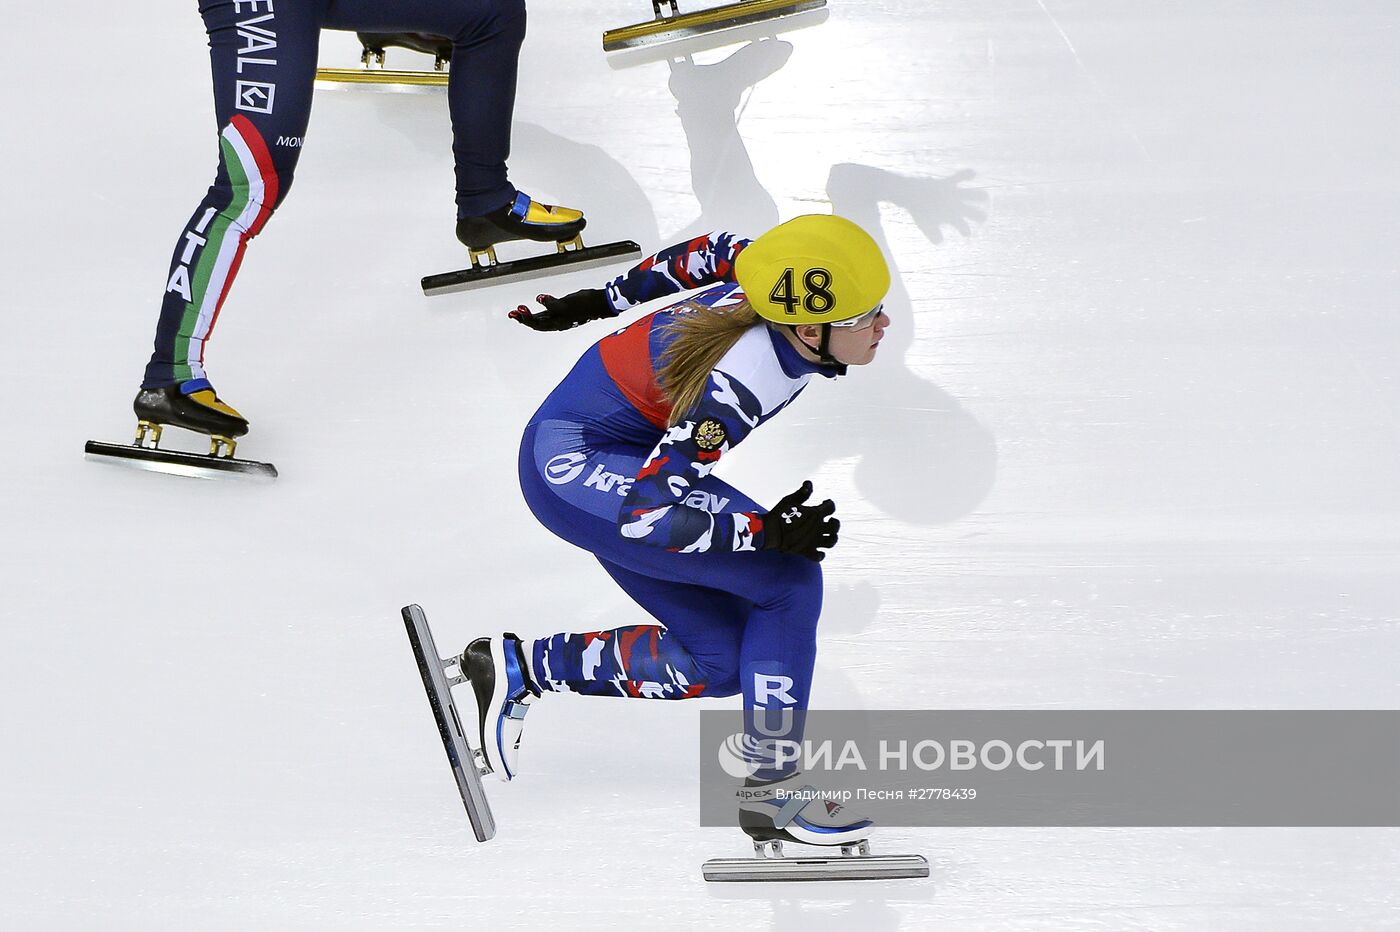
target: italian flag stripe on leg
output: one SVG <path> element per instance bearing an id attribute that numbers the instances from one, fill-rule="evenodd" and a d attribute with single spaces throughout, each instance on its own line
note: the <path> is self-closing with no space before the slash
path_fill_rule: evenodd
<path id="1" fill-rule="evenodd" d="M 192 299 L 187 306 L 175 347 L 177 379 L 202 378 L 203 344 L 211 331 L 240 264 L 247 241 L 261 230 L 270 216 L 279 192 L 278 179 L 266 144 L 250 121 L 236 114 L 220 134 L 221 155 L 233 194 L 230 204 L 216 216 L 211 225 L 192 277 Z"/>

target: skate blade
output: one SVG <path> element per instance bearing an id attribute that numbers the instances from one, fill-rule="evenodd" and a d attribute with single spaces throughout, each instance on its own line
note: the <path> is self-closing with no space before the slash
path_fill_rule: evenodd
<path id="1" fill-rule="evenodd" d="M 645 65 L 688 58 L 716 49 L 756 42 L 766 39 L 776 39 L 779 35 L 824 24 L 830 17 L 830 9 L 819 7 L 776 20 L 759 22 L 684 39 L 626 49 L 609 54 L 606 59 L 611 70 L 620 71 Z"/>
<path id="2" fill-rule="evenodd" d="M 459 292 L 478 287 L 501 284 L 534 278 L 546 272 L 566 268 L 571 271 L 610 265 L 626 260 L 640 258 L 642 254 L 640 246 L 633 241 L 621 241 L 597 246 L 589 246 L 537 256 L 424 277 L 421 281 L 423 293 L 429 296 Z"/>
<path id="3" fill-rule="evenodd" d="M 401 612 L 428 699 L 468 818 L 477 841 L 484 842 L 494 837 L 496 830 L 494 818 L 482 784 L 477 755 L 470 747 L 450 692 L 450 685 L 423 611 L 417 604 L 402 607 Z"/>
<path id="4" fill-rule="evenodd" d="M 709 9 L 655 19 L 650 21 L 605 31 L 603 35 L 604 52 L 609 52 L 683 39 L 824 7 L 827 0 L 740 0 L 736 2 Z"/>
<path id="5" fill-rule="evenodd" d="M 445 71 L 428 71 L 396 70 L 376 68 L 317 68 L 315 80 L 323 86 L 347 85 L 372 86 L 381 86 L 385 89 L 404 89 L 415 90 L 447 88 L 449 73 Z"/>
<path id="6" fill-rule="evenodd" d="M 258 481 L 273 481 L 279 474 L 272 464 L 248 460 L 125 444 L 112 444 L 89 440 L 85 445 L 85 458 L 95 462 L 103 462 L 145 470 L 202 479 L 235 478 Z"/>
<path id="7" fill-rule="evenodd" d="M 711 859 L 704 862 L 702 869 L 704 881 L 715 882 L 813 881 L 902 879 L 925 878 L 930 875 L 927 859 L 919 855 L 883 856 L 876 855 L 854 856 L 837 855 L 821 857 L 764 857 Z"/>

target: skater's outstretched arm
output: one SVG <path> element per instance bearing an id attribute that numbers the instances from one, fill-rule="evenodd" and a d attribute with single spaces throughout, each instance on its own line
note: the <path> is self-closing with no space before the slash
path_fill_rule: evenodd
<path id="1" fill-rule="evenodd" d="M 607 284 L 606 290 L 611 306 L 620 311 L 651 300 L 721 282 L 734 282 L 734 260 L 751 241 L 726 231 L 716 231 L 670 247 L 644 259 L 630 270 Z"/>
<path id="2" fill-rule="evenodd" d="M 734 260 L 751 241 L 726 231 L 716 231 L 670 247 L 644 259 L 630 270 L 614 279 L 602 289 L 583 289 L 560 298 L 542 294 L 536 299 L 544 310 L 535 310 L 523 304 L 508 316 L 533 329 L 547 331 L 570 329 L 588 321 L 616 315 L 622 311 L 648 301 L 722 282 L 734 282 Z"/>

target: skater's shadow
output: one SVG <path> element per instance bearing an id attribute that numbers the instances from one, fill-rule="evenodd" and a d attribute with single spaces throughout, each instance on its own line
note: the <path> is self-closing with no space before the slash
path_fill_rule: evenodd
<path id="1" fill-rule="evenodd" d="M 881 598 L 878 588 L 866 578 L 852 583 L 836 582 L 829 578 L 824 585 L 822 612 L 818 632 L 823 641 L 836 638 L 854 638 L 874 624 L 879 617 Z M 839 650 L 830 654 L 819 650 L 813 682 L 813 698 L 815 707 L 856 710 L 867 708 L 867 703 L 862 688 L 865 678 L 852 676 L 841 659 L 843 652 Z"/>
<path id="2" fill-rule="evenodd" d="M 823 394 L 822 429 L 787 438 L 808 474 L 826 460 L 857 455 L 856 484 L 865 497 L 887 514 L 918 525 L 951 522 L 973 510 L 990 489 L 995 475 L 996 449 L 991 433 L 952 397 L 911 370 L 907 356 L 914 341 L 914 307 L 899 271 L 892 262 L 893 282 L 885 304 L 893 322 L 882 348 L 884 360 L 871 367 L 874 374 Z M 759 180 L 738 125 L 747 92 L 787 64 L 794 46 L 788 42 L 769 37 L 744 45 L 718 62 L 699 66 L 689 59 L 670 62 L 670 88 L 690 151 L 692 187 L 701 209 L 700 217 L 671 239 L 680 240 L 715 228 L 753 234 L 769 229 L 780 219 L 776 203 Z M 879 209 L 882 202 L 904 209 L 931 244 L 942 244 L 947 229 L 970 237 L 973 225 L 985 219 L 986 192 L 967 186 L 974 174 L 967 170 L 944 178 L 903 176 L 873 167 L 846 163 L 831 167 L 827 188 L 834 212 L 858 222 L 875 236 L 887 256 L 891 256 Z M 898 445 L 876 439 L 900 437 Z"/>
<path id="3" fill-rule="evenodd" d="M 923 303 L 938 296 L 920 295 L 913 301 L 893 260 L 893 282 L 885 304 L 892 321 L 877 362 L 821 396 L 820 430 L 789 431 L 780 442 L 795 472 L 810 474 L 827 461 L 856 457 L 855 482 L 864 497 L 887 515 L 923 526 L 951 522 L 971 512 L 992 488 L 996 469 L 996 444 L 989 430 L 954 398 L 910 368 L 916 326 L 927 331 L 936 318 Z M 514 125 L 510 176 L 527 191 L 582 207 L 589 216 L 589 241 L 634 238 L 648 251 L 717 228 L 755 236 L 780 220 L 777 204 L 758 178 L 738 123 L 747 95 L 755 85 L 779 72 L 792 56 L 793 44 L 776 38 L 764 38 L 743 45 L 715 63 L 699 64 L 688 58 L 668 61 L 669 86 L 689 149 L 693 190 L 701 211 L 697 219 L 672 235 L 661 236 L 655 209 L 628 170 L 603 148 L 575 142 L 530 122 Z M 940 244 L 949 230 L 967 237 L 984 217 L 985 192 L 968 185 L 974 174 L 968 169 L 945 177 L 906 176 L 866 165 L 843 163 L 830 168 L 827 190 L 834 212 L 854 220 L 872 233 L 892 260 L 879 206 L 886 203 L 906 212 L 930 244 Z M 431 97 L 376 95 L 373 105 L 381 122 L 404 133 L 426 152 L 447 149 L 445 133 L 425 131 L 425 120 L 445 130 L 445 100 Z M 467 297 L 474 306 L 486 300 L 505 309 L 532 293 L 500 288 Z"/>
<path id="4" fill-rule="evenodd" d="M 972 224 L 985 219 L 986 192 L 965 185 L 974 175 L 969 169 L 943 178 L 906 176 L 869 166 L 845 163 L 831 167 L 827 188 L 834 212 L 858 223 L 873 234 L 891 263 L 892 283 L 884 305 L 892 322 L 880 347 L 884 358 L 871 366 L 870 379 L 855 379 L 850 392 L 826 392 L 836 426 L 809 439 L 810 455 L 823 457 L 860 456 L 854 479 L 862 494 L 884 512 L 914 524 L 949 523 L 973 511 L 993 486 L 998 458 L 993 434 L 947 392 L 918 375 L 910 366 L 916 328 L 928 328 L 935 315 L 918 311 L 891 252 L 878 207 L 886 202 L 906 211 L 931 244 L 942 243 L 945 227 L 970 236 Z M 871 438 L 897 438 L 899 443 L 870 443 Z"/>
<path id="5" fill-rule="evenodd" d="M 822 634 L 838 636 L 856 634 L 863 630 L 877 618 L 881 600 L 878 589 L 866 578 L 853 583 L 827 583 L 823 593 Z"/>
<path id="6" fill-rule="evenodd" d="M 538 191 L 542 201 L 556 198 L 558 202 L 580 207 L 588 218 L 585 240 L 591 244 L 631 238 L 648 250 L 659 241 L 660 235 L 654 209 L 640 185 L 620 162 L 600 147 L 571 140 L 536 124 L 515 123 L 513 134 L 512 178 L 525 190 L 533 194 Z M 578 190 L 580 177 L 588 180 L 583 190 Z M 616 271 L 626 270 L 622 264 Z"/>
<path id="7" fill-rule="evenodd" d="M 603 242 L 626 238 L 638 240 L 646 249 L 659 241 L 655 212 L 640 185 L 619 161 L 597 146 L 576 142 L 538 125 L 519 121 L 513 123 L 510 177 L 523 190 L 541 201 L 566 204 L 583 210 L 589 221 L 585 239 L 589 242 Z M 425 155 L 440 157 L 450 149 L 445 95 L 365 94 L 375 113 L 377 123 L 401 135 Z M 444 232 L 450 234 L 455 215 L 450 215 L 451 198 L 444 198 Z M 587 185 L 579 185 L 580 178 L 587 179 Z M 484 293 L 499 295 L 499 290 Z"/>
<path id="8" fill-rule="evenodd" d="M 691 185 L 702 210 L 698 218 L 677 234 L 678 240 L 717 229 L 754 232 L 766 230 L 779 223 L 777 203 L 759 181 L 737 123 L 747 96 L 759 82 L 780 70 L 790 58 L 794 47 L 788 42 L 770 38 L 746 44 L 716 64 L 698 65 L 690 58 L 669 61 L 670 75 L 668 87 L 676 101 L 676 109 L 690 152 Z"/>

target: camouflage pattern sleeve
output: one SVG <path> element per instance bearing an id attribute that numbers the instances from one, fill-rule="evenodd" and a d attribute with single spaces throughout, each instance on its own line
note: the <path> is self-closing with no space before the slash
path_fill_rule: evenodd
<path id="1" fill-rule="evenodd" d="M 733 263 L 736 257 L 750 241 L 728 232 L 717 231 L 665 249 L 647 258 L 606 285 L 607 297 L 613 308 L 620 311 L 651 300 L 717 283 L 734 281 Z"/>
<path id="2" fill-rule="evenodd" d="M 644 462 L 622 504 L 618 522 L 621 535 L 630 540 L 683 553 L 756 551 L 762 544 L 762 514 L 757 512 L 725 511 L 727 501 L 695 487 L 709 475 L 723 454 L 741 441 L 760 420 L 761 406 L 753 394 L 737 380 L 716 369 L 710 376 L 701 401 L 676 426 L 669 428 Z"/>

